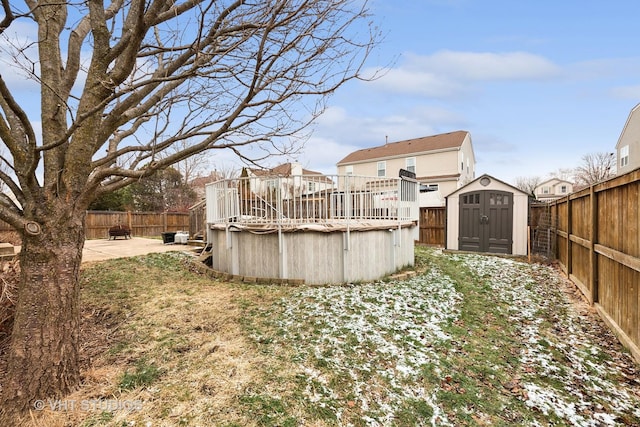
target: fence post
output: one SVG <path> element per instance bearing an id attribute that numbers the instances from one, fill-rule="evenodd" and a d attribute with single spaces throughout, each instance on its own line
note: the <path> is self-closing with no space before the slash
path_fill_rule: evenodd
<path id="1" fill-rule="evenodd" d="M 572 244 L 571 240 L 572 232 L 572 206 L 571 202 L 570 195 L 566 196 L 567 200 L 567 236 L 566 261 L 567 277 L 570 278 L 572 273 Z"/>
<path id="2" fill-rule="evenodd" d="M 593 305 L 599 301 L 598 292 L 599 292 L 598 285 L 598 270 L 597 259 L 598 255 L 595 250 L 595 245 L 597 244 L 598 226 L 599 217 L 598 212 L 598 206 L 597 195 L 594 189 L 595 185 L 591 185 L 590 190 L 590 218 L 591 228 L 590 232 L 591 236 L 590 249 L 590 276 L 591 304 Z"/>
<path id="3" fill-rule="evenodd" d="M 163 218 L 163 232 L 167 232 L 168 231 L 167 226 L 167 213 L 168 212 L 164 211 L 162 216 Z"/>

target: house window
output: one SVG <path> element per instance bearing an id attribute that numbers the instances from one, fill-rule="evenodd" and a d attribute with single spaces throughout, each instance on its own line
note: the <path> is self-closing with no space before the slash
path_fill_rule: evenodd
<path id="1" fill-rule="evenodd" d="M 386 161 L 380 161 L 378 162 L 377 163 L 377 176 L 380 177 L 385 177 L 386 175 Z"/>
<path id="2" fill-rule="evenodd" d="M 626 145 L 620 148 L 620 166 L 623 167 L 629 164 L 629 147 L 630 146 Z"/>
<path id="3" fill-rule="evenodd" d="M 566 185 L 562 185 L 560 189 L 561 194 L 562 193 L 566 193 L 567 191 L 567 187 Z"/>
<path id="4" fill-rule="evenodd" d="M 315 190 L 315 183 L 310 181 L 309 181 L 307 186 L 308 188 L 308 192 L 314 192 Z"/>
<path id="5" fill-rule="evenodd" d="M 347 165 L 345 168 L 345 174 L 348 175 L 353 175 L 353 165 Z"/>
<path id="6" fill-rule="evenodd" d="M 416 173 L 416 162 L 415 157 L 408 157 L 410 158 L 406 158 L 406 170 L 410 172 Z"/>
<path id="7" fill-rule="evenodd" d="M 546 186 L 544 186 L 543 188 L 542 186 L 541 194 L 550 194 L 550 187 Z"/>

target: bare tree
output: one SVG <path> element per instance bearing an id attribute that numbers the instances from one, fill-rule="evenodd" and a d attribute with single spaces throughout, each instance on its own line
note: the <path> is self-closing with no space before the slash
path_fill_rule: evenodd
<path id="1" fill-rule="evenodd" d="M 15 425 L 14 418 L 27 411 L 34 400 L 64 395 L 79 383 L 79 322 L 78 277 L 85 235 L 85 211 L 94 197 L 120 188 L 205 150 L 228 149 L 249 162 L 281 150 L 323 110 L 325 98 L 349 80 L 360 78 L 364 62 L 380 39 L 368 16 L 366 0 L 124 0 L 71 2 L 56 0 L 1 1 L 0 34 L 5 36 L 22 21 L 36 24 L 38 38 L 30 44 L 14 44 L 13 59 L 39 86 L 39 118 L 5 78 L 0 77 L 0 139 L 9 154 L 2 159 L 10 168 L 9 172 L 0 171 L 0 178 L 16 196 L 17 203 L 0 194 L 0 218 L 21 232 L 23 246 L 19 257 L 22 269 L 12 336 L 7 356 L 7 371 L 2 386 L 3 425 Z M 184 141 L 190 141 L 186 148 L 170 151 Z M 40 121 L 42 128 L 39 136 L 34 123 Z"/>
<path id="2" fill-rule="evenodd" d="M 616 160 L 615 153 L 597 152 L 584 155 L 580 164 L 576 169 L 575 179 L 577 184 L 586 185 L 591 185 L 610 178 L 615 175 Z"/>
<path id="3" fill-rule="evenodd" d="M 519 189 L 533 197 L 535 197 L 535 192 L 534 194 L 535 189 L 542 181 L 539 176 L 534 176 L 530 177 L 517 177 L 515 181 L 515 186 Z"/>
<path id="4" fill-rule="evenodd" d="M 573 168 L 558 168 L 558 169 L 548 174 L 549 179 L 550 178 L 555 178 L 566 181 L 573 182 L 575 181 L 576 170 Z"/>
<path id="5" fill-rule="evenodd" d="M 201 151 L 177 163 L 173 166 L 181 175 L 186 183 L 190 183 L 194 179 L 199 177 L 204 171 L 208 167 L 210 158 L 209 156 L 209 152 L 205 151 Z M 175 154 L 189 148 L 189 141 L 179 141 L 170 151 L 167 155 Z"/>

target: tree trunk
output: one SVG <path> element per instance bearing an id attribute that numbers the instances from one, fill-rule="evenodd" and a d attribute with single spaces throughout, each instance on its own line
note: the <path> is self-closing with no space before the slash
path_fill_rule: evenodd
<path id="1" fill-rule="evenodd" d="M 84 226 L 85 212 L 74 216 L 52 218 L 38 230 L 38 226 L 23 234 L 23 245 L 19 256 L 21 271 L 13 330 L 7 356 L 7 373 L 3 382 L 0 406 L 4 413 L 0 418 L 1 425 L 10 425 L 13 418 L 33 408 L 36 401 L 59 398 L 73 390 L 79 384 L 79 271 L 84 243 Z"/>

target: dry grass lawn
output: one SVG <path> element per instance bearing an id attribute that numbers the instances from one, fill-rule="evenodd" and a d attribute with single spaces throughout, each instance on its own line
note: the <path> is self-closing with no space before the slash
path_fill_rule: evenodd
<path id="1" fill-rule="evenodd" d="M 226 283 L 198 274 L 183 253 L 166 253 L 108 261 L 84 267 L 82 274 L 82 385 L 74 394 L 58 399 L 43 395 L 21 425 L 30 427 L 159 426 L 404 426 L 553 425 L 594 426 L 640 425 L 640 374 L 628 355 L 590 309 L 582 309 L 565 282 L 551 267 L 491 257 L 446 255 L 432 249 L 416 249 L 418 275 L 408 280 L 328 287 L 293 287 Z"/>
<path id="2" fill-rule="evenodd" d="M 219 425 L 220 420 L 225 420 L 225 424 L 250 425 L 256 424 L 238 409 L 238 397 L 257 382 L 267 361 L 245 337 L 241 324 L 242 311 L 237 304 L 240 298 L 279 298 L 278 291 L 267 294 L 246 286 L 216 282 L 207 277 L 187 271 L 184 260 L 180 255 L 170 254 L 115 260 L 86 267 L 82 275 L 83 331 L 83 384 L 77 392 L 59 401 L 50 397 L 42 397 L 44 409 L 34 411 L 24 425 L 53 427 L 64 426 L 140 426 Z M 130 410 L 110 410 L 109 405 L 119 405 Z"/>

